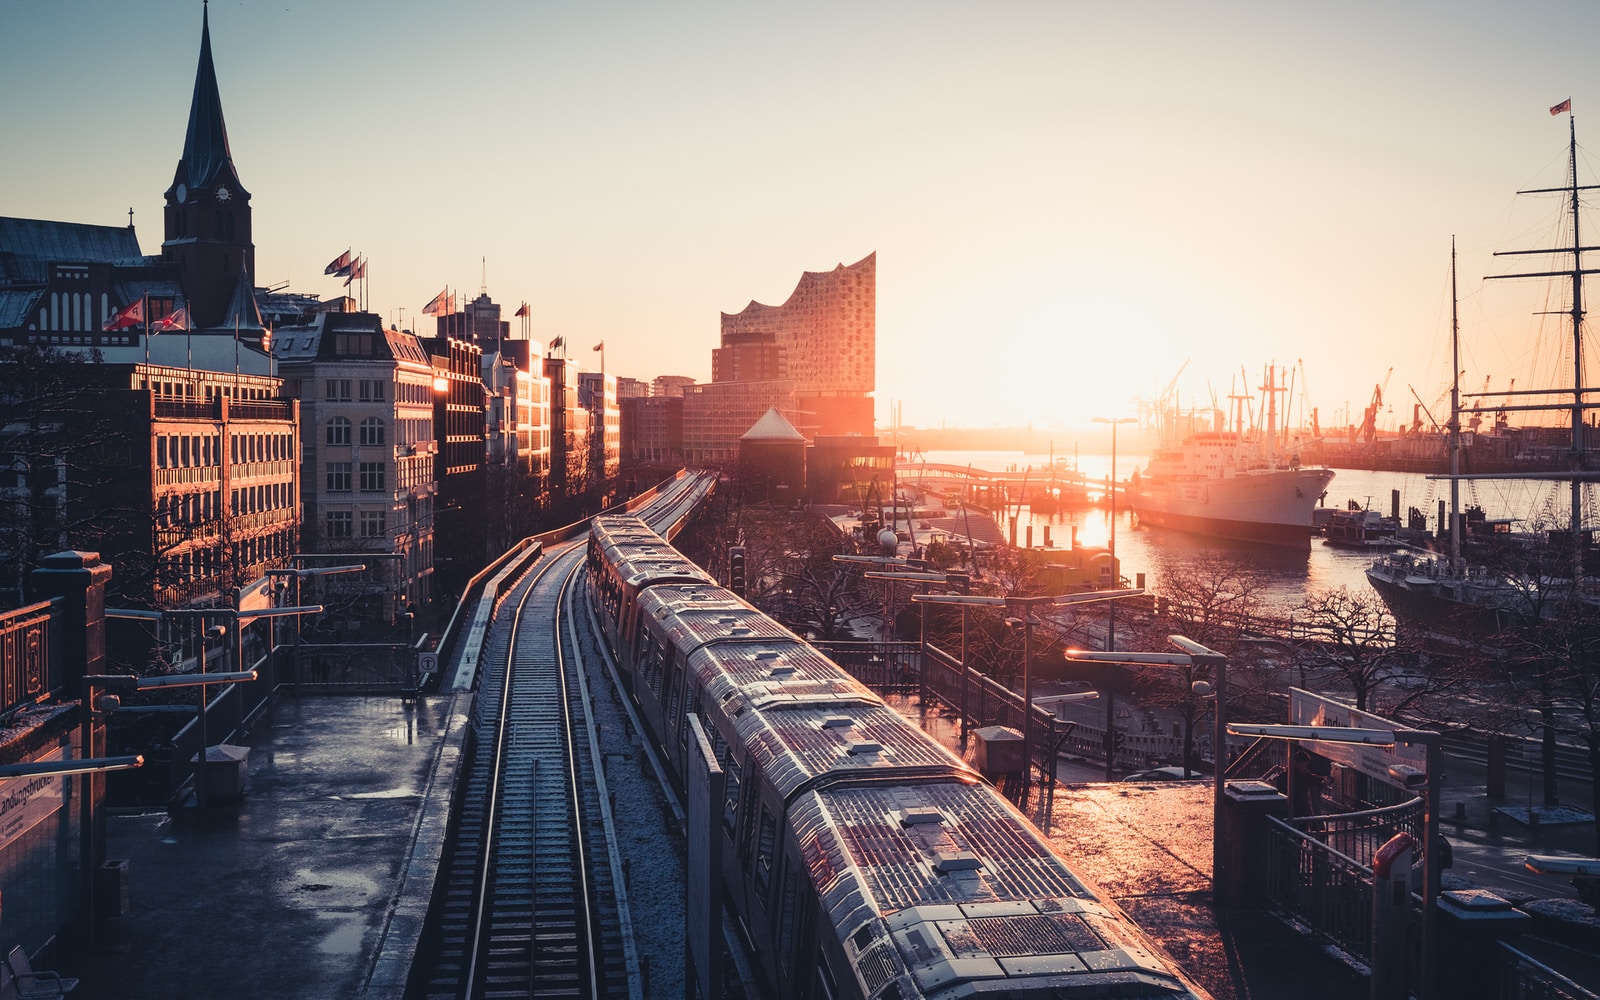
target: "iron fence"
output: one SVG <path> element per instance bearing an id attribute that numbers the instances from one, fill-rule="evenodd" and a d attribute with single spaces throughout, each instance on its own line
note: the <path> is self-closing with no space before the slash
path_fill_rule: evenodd
<path id="1" fill-rule="evenodd" d="M 1596 994 L 1504 942 L 1498 942 L 1496 955 L 1499 972 L 1497 984 L 1497 997 L 1501 1000 L 1600 1000 Z"/>
<path id="2" fill-rule="evenodd" d="M 5 612 L 0 617 L 0 718 L 21 706 L 35 703 L 65 683 L 58 657 L 51 657 L 60 625 L 58 617 L 52 614 L 52 602 L 46 601 Z"/>

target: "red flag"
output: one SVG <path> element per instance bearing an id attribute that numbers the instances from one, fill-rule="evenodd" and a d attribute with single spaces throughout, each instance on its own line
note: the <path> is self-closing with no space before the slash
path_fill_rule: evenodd
<path id="1" fill-rule="evenodd" d="M 448 314 L 451 310 L 447 288 L 437 294 L 423 309 L 424 314 L 437 317 Z"/>
<path id="2" fill-rule="evenodd" d="M 142 324 L 145 319 L 143 297 L 128 304 L 120 310 L 104 324 L 103 329 L 107 331 L 121 330 L 127 327 Z"/>
<path id="3" fill-rule="evenodd" d="M 1571 113 L 1571 97 L 1550 108 L 1550 114 L 1554 116 L 1564 112 Z"/>
<path id="4" fill-rule="evenodd" d="M 530 315 L 530 310 L 529 305 L 525 302 L 523 302 L 518 310 L 513 314 L 517 317 L 525 317 Z"/>
<path id="5" fill-rule="evenodd" d="M 336 258 L 325 267 L 324 275 L 346 274 L 350 268 L 352 257 L 351 252 L 347 250 Z"/>
<path id="6" fill-rule="evenodd" d="M 357 258 L 350 266 L 348 270 L 348 276 L 344 284 L 348 286 L 352 281 L 364 278 L 366 266 L 366 262 L 364 258 Z"/>
<path id="7" fill-rule="evenodd" d="M 162 332 L 176 330 L 182 330 L 186 331 L 190 329 L 189 316 L 186 307 L 180 307 L 172 313 L 153 322 L 152 327 L 152 332 Z"/>
<path id="8" fill-rule="evenodd" d="M 592 350 L 598 352 L 604 350 L 604 341 L 602 341 L 593 346 Z"/>

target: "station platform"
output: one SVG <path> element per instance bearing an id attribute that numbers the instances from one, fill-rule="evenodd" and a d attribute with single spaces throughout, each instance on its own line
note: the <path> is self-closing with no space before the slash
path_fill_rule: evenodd
<path id="1" fill-rule="evenodd" d="M 102 929 L 94 950 L 57 970 L 82 980 L 72 1000 L 136 1000 L 173 997 L 286 998 L 366 997 L 399 1000 L 427 904 L 448 817 L 450 784 L 470 696 L 432 696 L 409 704 L 394 696 L 281 696 L 235 743 L 250 747 L 244 796 L 169 812 L 113 813 L 108 819 L 107 858 L 128 860 L 128 912 Z M 74 943 L 64 942 L 58 953 L 74 956 Z"/>
<path id="2" fill-rule="evenodd" d="M 409 704 L 394 696 L 283 696 L 234 743 L 250 747 L 245 794 L 235 800 L 168 812 L 115 813 L 108 818 L 108 857 L 129 861 L 129 911 L 104 929 L 94 951 L 79 957 L 72 942 L 62 942 L 58 971 L 83 979 L 73 1000 L 138 1000 L 173 997 L 400 999 L 432 887 L 471 694 L 430 696 Z M 1318 1000 L 1355 1000 L 1369 995 L 1365 978 L 1347 962 L 1269 915 L 1219 912 L 1210 905 L 1211 789 L 1208 781 L 1169 787 L 1095 783 L 1058 785 L 1048 814 L 1033 817 L 1071 863 L 1128 911 L 1217 1000 L 1293 996 Z M 1469 770 L 1452 763 L 1445 794 L 1443 832 L 1458 844 L 1479 838 L 1508 852 L 1583 853 L 1593 825 L 1547 825 L 1534 832 L 1494 812 Z M 656 982 L 654 995 L 680 997 L 682 983 Z M 1551 896 L 1570 892 L 1563 879 L 1545 876 Z M 1469 863 L 1470 849 L 1457 848 L 1457 873 Z M 1453 823 L 1455 801 L 1462 801 L 1466 819 Z"/>

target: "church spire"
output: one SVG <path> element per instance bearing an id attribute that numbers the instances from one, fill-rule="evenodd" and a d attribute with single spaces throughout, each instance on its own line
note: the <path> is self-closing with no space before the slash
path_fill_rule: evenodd
<path id="1" fill-rule="evenodd" d="M 208 4 L 203 13 L 201 48 L 182 160 L 190 189 L 206 188 L 224 167 L 231 165 L 231 156 L 217 83 L 209 34 Z"/>

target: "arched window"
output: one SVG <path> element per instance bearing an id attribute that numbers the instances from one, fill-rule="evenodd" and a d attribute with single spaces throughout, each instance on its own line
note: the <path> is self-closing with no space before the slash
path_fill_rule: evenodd
<path id="1" fill-rule="evenodd" d="M 351 421 L 344 417 L 333 417 L 327 425 L 327 445 L 349 445 L 351 441 Z"/>
<path id="2" fill-rule="evenodd" d="M 362 421 L 360 429 L 360 443 L 365 446 L 370 445 L 383 445 L 385 441 L 385 424 L 382 418 L 375 417 L 368 417 Z"/>

